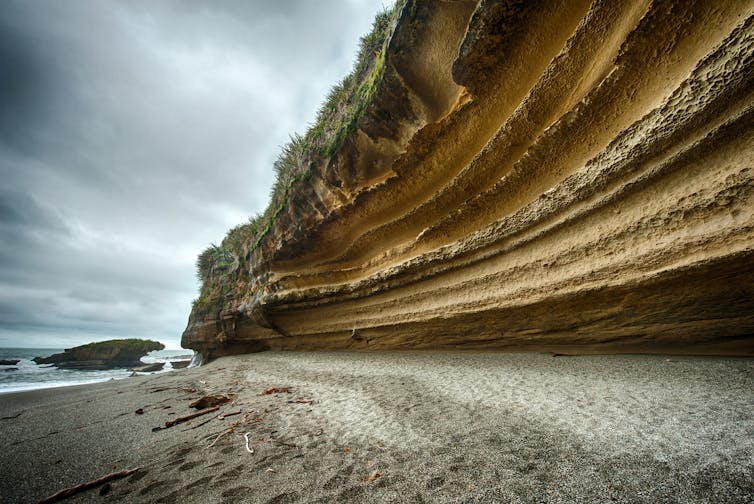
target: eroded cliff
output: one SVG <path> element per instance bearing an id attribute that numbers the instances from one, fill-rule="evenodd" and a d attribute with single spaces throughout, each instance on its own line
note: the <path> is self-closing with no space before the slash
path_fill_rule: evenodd
<path id="1" fill-rule="evenodd" d="M 505 349 L 565 352 L 654 352 L 753 355 L 754 345 L 754 2 L 750 0 L 690 1 L 438 1 L 403 1 L 376 23 L 376 32 L 363 42 L 374 57 L 358 64 L 320 113 L 328 119 L 288 147 L 285 158 L 293 168 L 262 219 L 232 231 L 222 245 L 208 250 L 199 260 L 203 287 L 183 336 L 183 345 L 209 356 L 265 349 Z"/>

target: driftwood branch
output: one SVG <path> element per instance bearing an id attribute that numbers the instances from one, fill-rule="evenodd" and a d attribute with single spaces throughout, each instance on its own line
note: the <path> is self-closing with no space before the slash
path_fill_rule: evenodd
<path id="1" fill-rule="evenodd" d="M 119 472 L 112 473 L 95 480 L 64 489 L 51 496 L 42 500 L 37 504 L 48 504 L 58 502 L 71 496 L 89 489 L 94 488 L 112 480 L 124 478 L 140 470 L 138 466 L 137 468 Z"/>
<path id="2" fill-rule="evenodd" d="M 228 417 L 237 415 L 242 413 L 242 410 L 237 410 L 239 411 L 224 413 L 218 416 L 218 419 L 222 420 L 223 419 Z"/>
<path id="3" fill-rule="evenodd" d="M 220 439 L 220 438 L 226 434 L 233 432 L 233 431 L 235 427 L 233 426 L 223 431 L 219 434 L 217 436 L 213 441 L 208 447 L 209 448 L 213 447 Z"/>
<path id="4" fill-rule="evenodd" d="M 224 413 L 218 415 L 214 417 L 204 421 L 185 430 L 190 430 L 198 428 L 210 422 L 214 419 L 222 420 L 228 417 L 240 414 L 242 413 L 242 410 L 239 411 Z"/>
<path id="5" fill-rule="evenodd" d="M 169 428 L 173 426 L 187 421 L 216 411 L 220 409 L 220 405 L 215 407 L 206 409 L 196 413 L 189 415 L 177 418 L 173 420 L 167 421 L 164 428 Z"/>
<path id="6" fill-rule="evenodd" d="M 214 416 L 216 417 L 211 418 L 192 426 L 184 430 L 185 431 L 196 429 L 205 425 L 213 420 L 218 418 L 218 416 Z"/>
<path id="7" fill-rule="evenodd" d="M 212 443 L 207 447 L 210 448 L 214 446 L 224 435 L 234 432 L 235 428 L 239 425 L 240 421 L 237 421 L 232 424 L 225 430 L 219 433 Z"/>

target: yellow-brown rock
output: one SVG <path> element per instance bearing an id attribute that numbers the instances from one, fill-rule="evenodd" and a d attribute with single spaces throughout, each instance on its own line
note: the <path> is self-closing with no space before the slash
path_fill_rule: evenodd
<path id="1" fill-rule="evenodd" d="M 375 98 L 335 154 L 312 167 L 311 175 L 297 184 L 269 231 L 229 276 L 233 288 L 216 310 L 193 311 L 182 344 L 210 356 L 264 349 L 485 349 L 550 351 L 562 353 L 635 352 L 753 355 L 754 345 L 754 0 L 680 1 L 409 1 L 401 10 L 386 48 L 384 76 Z"/>

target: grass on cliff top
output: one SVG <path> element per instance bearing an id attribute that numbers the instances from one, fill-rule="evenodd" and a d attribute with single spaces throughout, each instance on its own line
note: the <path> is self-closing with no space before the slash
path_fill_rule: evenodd
<path id="1" fill-rule="evenodd" d="M 163 350 L 165 345 L 157 341 L 145 339 L 130 338 L 128 339 L 116 339 L 90 343 L 74 347 L 74 349 L 99 349 L 116 347 L 126 350 L 142 351 L 147 352 L 157 350 Z"/>
<path id="2" fill-rule="evenodd" d="M 212 244 L 198 256 L 196 264 L 197 277 L 202 285 L 199 298 L 194 301 L 194 308 L 201 311 L 218 308 L 229 289 L 228 278 L 258 245 L 271 229 L 276 219 L 284 209 L 295 186 L 309 177 L 313 166 L 335 154 L 342 145 L 348 134 L 355 131 L 359 120 L 373 99 L 381 84 L 384 71 L 385 53 L 390 33 L 406 0 L 397 0 L 394 6 L 378 14 L 369 33 L 361 38 L 358 55 L 352 71 L 330 90 L 324 103 L 317 113 L 315 121 L 303 135 L 293 134 L 273 164 L 276 178 L 271 191 L 269 204 L 264 212 L 231 229 L 220 244 Z"/>

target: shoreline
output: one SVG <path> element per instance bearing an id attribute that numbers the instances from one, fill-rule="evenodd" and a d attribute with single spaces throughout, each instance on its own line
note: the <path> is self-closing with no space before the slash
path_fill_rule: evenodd
<path id="1" fill-rule="evenodd" d="M 563 353 L 548 351 L 532 351 L 528 349 L 518 350 L 495 350 L 483 351 L 466 349 L 462 350 L 439 349 L 431 351 L 425 350 L 391 350 L 378 353 L 401 355 L 493 355 L 497 354 L 510 355 L 522 355 L 533 354 L 567 358 L 620 356 L 633 357 L 660 357 L 668 359 L 686 357 L 700 359 L 737 359 L 750 360 L 754 359 L 754 355 L 721 355 L 702 353 L 697 354 L 689 353 L 663 353 L 659 354 L 650 352 L 620 353 L 602 353 L 576 352 L 570 353 L 568 351 L 579 347 L 559 348 Z M 22 393 L 91 385 L 113 381 L 120 381 L 135 377 L 159 375 L 181 370 L 186 368 L 166 369 L 153 372 L 143 372 L 135 375 L 102 378 L 78 383 L 67 382 L 49 386 L 44 386 L 15 390 L 0 389 L 0 396 L 11 394 Z M 370 354 L 375 352 L 363 350 L 333 350 L 320 353 L 345 354 Z M 230 357 L 236 357 L 254 354 L 232 354 L 219 357 L 214 360 Z M 278 353 L 294 353 L 288 351 Z M 206 365 L 202 363 L 199 367 Z"/>
<path id="2" fill-rule="evenodd" d="M 2 502 L 35 502 L 64 488 L 96 479 L 112 472 L 142 467 L 136 474 L 111 483 L 111 493 L 101 498 L 95 488 L 64 501 L 69 502 L 111 501 L 116 502 L 404 502 L 430 501 L 467 502 L 604 502 L 747 502 L 754 499 L 754 360 L 750 358 L 619 355 L 553 357 L 547 354 L 393 352 L 389 353 L 264 353 L 221 358 L 198 368 L 84 385 L 0 394 L 0 428 L 7 447 L 0 460 Z M 153 432 L 168 421 L 197 412 L 187 405 L 206 393 L 232 394 L 233 400 L 211 414 Z M 290 387 L 292 391 L 260 395 L 270 387 Z M 244 447 L 247 432 L 252 454 Z"/>
<path id="3" fill-rule="evenodd" d="M 90 384 L 104 382 L 113 379 L 119 380 L 131 377 L 134 370 L 124 367 L 117 367 L 98 369 L 74 368 L 60 367 L 53 364 L 40 364 L 35 362 L 33 358 L 47 356 L 63 352 L 61 349 L 7 348 L 0 348 L 3 359 L 19 361 L 13 366 L 0 366 L 0 395 L 12 393 Z M 171 349 L 147 353 L 140 360 L 143 366 L 162 363 L 162 369 L 153 371 L 135 371 L 139 374 L 172 372 L 174 362 L 189 363 L 194 356 L 194 351 L 184 349 L 178 350 Z M 184 365 L 179 363 L 179 368 Z M 14 367 L 13 371 L 7 370 Z"/>

